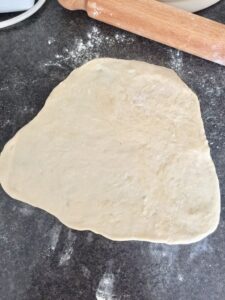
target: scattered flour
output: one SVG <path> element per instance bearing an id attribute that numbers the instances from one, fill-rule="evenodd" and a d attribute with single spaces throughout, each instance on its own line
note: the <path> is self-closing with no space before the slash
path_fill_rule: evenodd
<path id="1" fill-rule="evenodd" d="M 93 234 L 94 233 L 90 232 L 87 234 L 87 238 L 86 239 L 88 243 L 94 242 L 93 241 L 94 239 Z"/>
<path id="2" fill-rule="evenodd" d="M 91 271 L 84 265 L 83 264 L 81 268 L 82 270 L 83 276 L 87 279 L 89 279 L 91 275 Z"/>
<path id="3" fill-rule="evenodd" d="M 128 37 L 127 36 L 125 33 L 116 33 L 115 36 L 114 35 L 116 41 L 120 43 L 126 42 L 130 42 L 130 43 L 134 42 L 134 38 Z"/>
<path id="4" fill-rule="evenodd" d="M 51 44 L 55 43 L 56 39 L 55 41 L 55 38 L 51 37 L 49 38 L 48 39 L 48 45 L 53 45 Z"/>
<path id="5" fill-rule="evenodd" d="M 9 242 L 9 240 L 7 236 L 6 235 L 2 235 L 1 233 L 0 237 L 0 241 L 5 243 L 8 242 Z"/>
<path id="6" fill-rule="evenodd" d="M 211 253 L 213 252 L 213 248 L 211 246 L 208 241 L 208 239 L 205 239 L 202 241 L 192 245 L 191 248 L 190 256 L 189 256 L 191 261 L 192 260 L 204 254 L 205 253 Z"/>
<path id="7" fill-rule="evenodd" d="M 96 293 L 96 299 L 99 300 L 116 300 L 115 295 L 113 294 L 115 279 L 115 275 L 112 273 L 104 273 L 104 274 L 99 283 L 98 286 Z"/>
<path id="8" fill-rule="evenodd" d="M 7 90 L 5 91 L 9 90 L 9 87 L 7 86 L 2 86 L 4 87 L 0 87 L 0 91 L 4 91 Z"/>
<path id="9" fill-rule="evenodd" d="M 151 257 L 154 257 L 154 261 L 158 263 L 162 266 L 162 264 L 164 264 L 171 268 L 173 268 L 172 267 L 177 259 L 180 248 L 177 244 L 177 247 L 176 245 L 172 246 L 160 244 L 160 245 L 155 244 L 157 245 L 152 244 L 151 246 L 150 244 L 150 251 Z"/>
<path id="10" fill-rule="evenodd" d="M 85 36 L 81 38 L 75 38 L 70 44 L 66 46 L 62 49 L 61 53 L 57 53 L 54 58 L 44 63 L 44 67 L 48 68 L 49 67 L 56 67 L 65 69 L 77 67 L 90 60 L 96 58 L 100 57 L 100 52 L 103 46 L 110 48 L 119 44 L 126 43 L 130 44 L 135 42 L 135 38 L 129 36 L 129 34 L 124 32 L 120 33 L 118 32 L 111 36 L 107 36 L 103 33 L 101 31 L 98 27 L 94 25 L 90 28 Z M 47 43 L 50 45 L 54 42 L 50 38 Z"/>
<path id="11" fill-rule="evenodd" d="M 31 216 L 34 212 L 34 208 L 31 206 L 25 205 L 27 206 L 24 206 L 18 209 L 20 213 L 24 216 Z"/>
<path id="12" fill-rule="evenodd" d="M 62 265 L 65 265 L 67 261 L 71 258 L 71 256 L 73 253 L 73 249 L 74 248 L 70 247 L 66 249 L 65 248 L 64 252 L 61 257 L 59 263 L 60 267 Z"/>
<path id="13" fill-rule="evenodd" d="M 161 244 L 149 244 L 149 256 L 150 260 L 153 265 L 153 268 L 150 268 L 151 280 L 147 285 L 151 291 L 153 285 L 154 286 L 163 289 L 170 287 L 174 279 L 174 273 L 178 282 L 178 274 L 182 273 L 180 271 L 179 262 L 179 258 L 181 247 L 180 245 L 176 245 L 172 246 Z"/>
<path id="14" fill-rule="evenodd" d="M 179 74 L 183 71 L 184 64 L 183 61 L 183 53 L 181 51 L 173 49 L 169 49 L 169 59 L 170 59 L 169 63 L 169 67 L 175 71 Z"/>
<path id="15" fill-rule="evenodd" d="M 65 245 L 59 261 L 59 266 L 62 266 L 67 264 L 67 263 L 70 259 L 73 253 L 73 244 L 76 239 L 76 235 L 71 231 L 73 230 L 69 230 L 66 243 Z"/>
<path id="16" fill-rule="evenodd" d="M 217 97 L 221 97 L 222 93 L 224 93 L 224 86 L 219 84 L 218 83 L 215 75 L 209 76 L 208 74 L 204 74 L 199 80 L 200 86 L 201 86 L 201 90 L 205 92 L 203 93 L 207 96 L 211 97 L 211 99 L 215 99 Z"/>
<path id="17" fill-rule="evenodd" d="M 53 251 L 55 251 L 56 248 L 58 243 L 60 234 L 62 229 L 62 225 L 60 225 L 56 224 L 50 231 L 50 249 Z"/>
<path id="18" fill-rule="evenodd" d="M 2 123 L 4 124 L 1 124 L 1 127 L 2 129 L 12 124 L 12 121 L 9 119 L 7 119 L 7 120 Z"/>
<path id="19" fill-rule="evenodd" d="M 182 282 L 184 281 L 183 275 L 182 274 L 178 274 L 178 276 L 177 276 L 179 281 Z"/>

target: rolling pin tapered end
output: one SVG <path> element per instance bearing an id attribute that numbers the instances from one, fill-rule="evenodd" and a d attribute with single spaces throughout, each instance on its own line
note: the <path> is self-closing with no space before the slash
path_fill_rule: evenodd
<path id="1" fill-rule="evenodd" d="M 59 3 L 65 8 L 71 10 L 86 10 L 87 0 L 58 0 Z"/>

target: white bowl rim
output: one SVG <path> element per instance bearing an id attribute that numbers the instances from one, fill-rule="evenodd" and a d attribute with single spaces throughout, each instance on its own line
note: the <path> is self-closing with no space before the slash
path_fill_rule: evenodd
<path id="1" fill-rule="evenodd" d="M 221 0 L 160 0 L 160 1 L 174 6 L 179 8 L 187 10 L 187 11 L 196 12 L 211 6 L 214 4 L 215 4 Z"/>

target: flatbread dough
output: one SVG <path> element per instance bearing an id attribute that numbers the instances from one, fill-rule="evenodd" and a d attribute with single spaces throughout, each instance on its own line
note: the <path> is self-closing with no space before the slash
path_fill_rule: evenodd
<path id="1" fill-rule="evenodd" d="M 195 242 L 213 232 L 218 225 L 220 209 L 220 196 L 218 180 L 205 135 L 197 97 L 179 78 L 172 70 L 142 62 L 110 59 L 97 59 L 76 70 L 52 92 L 41 112 L 6 145 L 0 157 L 0 181 L 6 192 L 13 197 L 50 212 L 71 228 L 82 230 L 88 229 L 114 240 L 142 240 L 172 244 Z"/>

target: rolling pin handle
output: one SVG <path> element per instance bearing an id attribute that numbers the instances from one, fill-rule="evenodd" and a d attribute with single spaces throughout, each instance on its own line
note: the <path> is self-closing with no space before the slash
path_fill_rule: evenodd
<path id="1" fill-rule="evenodd" d="M 225 66 L 225 25 L 172 7 L 164 3 L 154 0 L 58 0 L 63 6 L 71 10 L 86 10 L 88 15 L 92 18 L 150 39 L 169 46 L 217 63 Z"/>
<path id="2" fill-rule="evenodd" d="M 71 10 L 86 10 L 88 0 L 58 0 L 59 3 L 65 8 Z"/>

